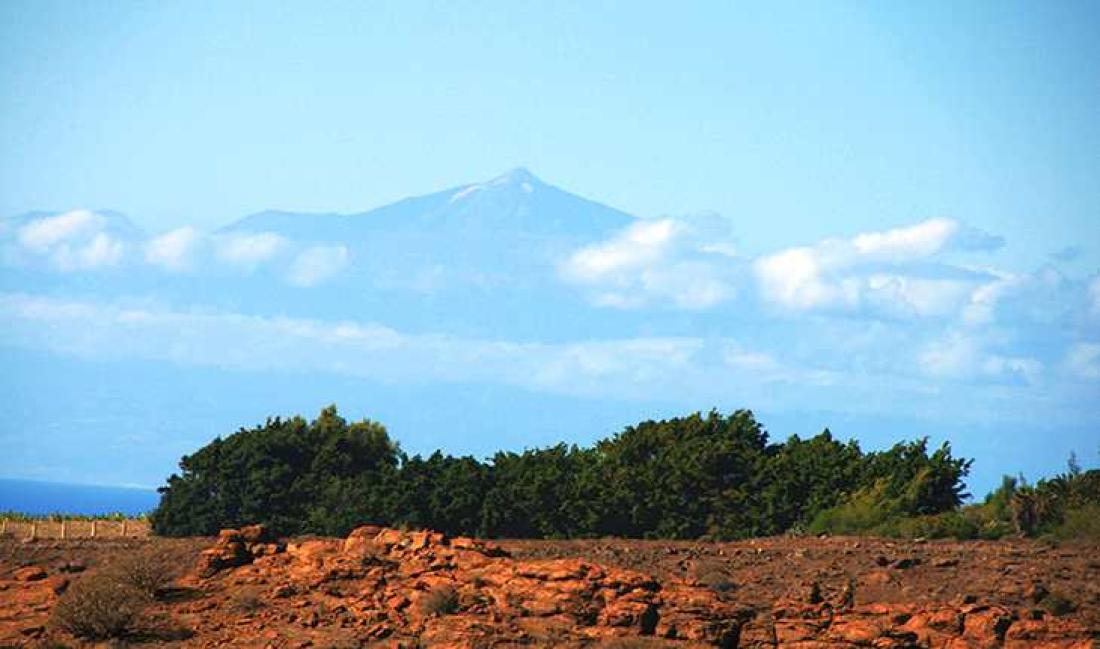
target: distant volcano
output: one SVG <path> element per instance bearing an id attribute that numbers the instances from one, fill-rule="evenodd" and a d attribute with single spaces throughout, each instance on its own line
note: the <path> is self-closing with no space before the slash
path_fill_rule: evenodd
<path id="1" fill-rule="evenodd" d="M 433 234 L 474 238 L 491 237 L 535 236 L 579 240 L 598 238 L 633 221 L 635 217 L 621 211 L 574 195 L 546 183 L 524 168 L 517 168 L 485 182 L 462 185 L 427 195 L 409 198 L 365 212 L 348 214 L 266 211 L 248 216 L 223 228 L 221 232 L 272 232 L 295 239 L 334 242 L 351 242 L 383 233 L 402 233 L 429 236 Z"/>

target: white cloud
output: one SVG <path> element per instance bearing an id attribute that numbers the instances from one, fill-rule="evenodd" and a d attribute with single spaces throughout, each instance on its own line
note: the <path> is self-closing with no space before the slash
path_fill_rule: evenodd
<path id="1" fill-rule="evenodd" d="M 935 317 L 956 315 L 966 304 L 977 284 L 988 279 L 986 274 L 946 265 L 933 261 L 948 251 L 986 249 L 999 245 L 1001 240 L 949 219 L 939 218 L 883 231 L 860 233 L 850 239 L 828 239 L 811 246 L 792 247 L 758 258 L 750 265 L 761 300 L 786 310 L 799 311 L 815 310 L 852 311 L 866 309 L 892 317 Z M 732 246 L 728 222 L 714 217 L 690 219 L 666 218 L 637 222 L 606 241 L 577 250 L 558 268 L 563 279 L 585 288 L 596 305 L 629 308 L 662 303 L 685 309 L 705 309 L 728 301 L 736 295 L 747 262 L 739 258 Z"/>
<path id="2" fill-rule="evenodd" d="M 126 245 L 121 241 L 105 233 L 101 232 L 96 234 L 88 241 L 81 243 L 75 243 L 63 242 L 51 248 L 47 258 L 52 265 L 62 272 L 70 272 L 82 270 L 91 270 L 118 265 L 124 256 Z"/>
<path id="3" fill-rule="evenodd" d="M 583 282 L 596 282 L 611 279 L 622 279 L 622 274 L 639 269 L 661 259 L 680 227 L 674 220 L 668 218 L 651 221 L 643 221 L 630 225 L 610 241 L 580 249 L 569 258 L 564 266 L 563 271 L 567 277 Z"/>
<path id="4" fill-rule="evenodd" d="M 623 229 L 607 241 L 581 248 L 568 257 L 559 267 L 560 276 L 567 281 L 586 288 L 594 305 L 621 308 L 635 308 L 654 303 L 662 303 L 685 309 L 703 309 L 731 299 L 736 293 L 733 278 L 735 267 L 730 261 L 734 255 L 732 243 L 728 241 L 728 225 L 713 217 L 667 218 L 639 221 Z"/>
<path id="5" fill-rule="evenodd" d="M 84 246 L 70 251 L 66 245 L 59 250 L 58 262 L 63 270 L 90 269 L 117 265 L 122 258 L 126 246 L 120 241 L 105 233 L 101 232 L 95 235 L 90 242 Z"/>
<path id="6" fill-rule="evenodd" d="M 19 227 L 15 234 L 15 249 L 9 248 L 5 254 L 5 263 L 20 263 L 40 259 L 58 270 L 65 272 L 96 269 L 119 265 L 125 254 L 128 245 L 108 229 L 108 221 L 104 216 L 88 210 L 75 210 L 61 214 L 38 218 Z"/>
<path id="7" fill-rule="evenodd" d="M 918 355 L 918 363 L 925 373 L 937 377 L 956 377 L 971 374 L 977 367 L 979 362 L 980 350 L 973 339 L 959 335 L 953 335 L 944 340 L 936 341 L 925 346 Z"/>
<path id="8" fill-rule="evenodd" d="M 770 400 L 767 386 L 776 381 L 791 382 L 796 374 L 776 361 L 755 362 L 767 355 L 747 350 L 730 340 L 689 337 L 644 337 L 552 343 L 503 341 L 432 334 L 406 334 L 375 323 L 337 322 L 204 311 L 179 311 L 145 304 L 111 305 L 0 292 L 0 336 L 8 343 L 90 358 L 138 359 L 251 371 L 282 371 L 329 372 L 387 382 L 486 381 L 563 394 L 634 399 L 664 398 L 686 400 L 727 398 L 730 392 Z M 724 352 L 736 348 L 737 353 L 724 359 Z"/>
<path id="9" fill-rule="evenodd" d="M 1087 282 L 1067 277 L 1054 267 L 1046 266 L 1034 272 L 1013 273 L 992 269 L 985 270 L 994 279 L 975 288 L 963 310 L 963 321 L 969 326 L 985 326 L 994 325 L 1021 328 L 1038 326 L 1053 330 L 1065 330 L 1082 317 L 1087 318 L 1096 301 L 1089 295 L 1092 288 Z M 1100 316 L 1100 307 L 1092 312 Z"/>
<path id="10" fill-rule="evenodd" d="M 196 250 L 200 242 L 200 236 L 194 228 L 188 226 L 176 229 L 150 239 L 145 245 L 145 259 L 147 263 L 164 268 L 171 271 L 182 271 L 191 268 Z"/>
<path id="11" fill-rule="evenodd" d="M 850 289 L 846 290 L 843 285 L 826 283 L 823 276 L 822 260 L 814 249 L 806 247 L 790 249 L 759 259 L 754 266 L 761 292 L 768 300 L 790 308 L 807 309 L 837 302 L 852 302 L 854 297 Z"/>
<path id="12" fill-rule="evenodd" d="M 23 226 L 18 233 L 18 239 L 21 244 L 30 249 L 39 252 L 45 252 L 53 246 L 64 241 L 79 237 L 85 237 L 99 231 L 106 224 L 102 216 L 87 210 L 74 210 L 63 214 L 37 219 Z"/>
<path id="13" fill-rule="evenodd" d="M 970 299 L 972 292 L 972 282 L 949 279 L 933 279 L 896 274 L 876 273 L 866 278 L 865 282 L 861 287 L 861 292 L 867 302 L 883 311 L 915 315 L 924 317 L 952 315 L 956 312 L 959 305 Z"/>
<path id="14" fill-rule="evenodd" d="M 975 288 L 963 310 L 963 321 L 970 325 L 979 325 L 989 323 L 994 320 L 998 305 L 1003 298 L 1018 287 L 1024 281 L 1020 276 L 1005 274 L 995 280 L 981 285 Z"/>
<path id="15" fill-rule="evenodd" d="M 861 233 L 852 239 L 852 244 L 858 255 L 871 259 L 883 259 L 891 262 L 925 258 L 942 250 L 951 237 L 959 231 L 959 224 L 949 219 L 935 218 L 910 226 L 878 232 Z"/>
<path id="16" fill-rule="evenodd" d="M 330 279 L 341 271 L 348 265 L 349 257 L 348 249 L 343 245 L 336 246 L 315 246 L 305 249 L 296 256 L 291 265 L 287 278 L 292 285 L 303 287 L 310 287 Z"/>
<path id="17" fill-rule="evenodd" d="M 1090 380 L 1100 379 L 1100 344 L 1094 343 L 1080 343 L 1073 346 L 1067 354 L 1066 365 L 1071 374 L 1079 378 Z"/>
<path id="18" fill-rule="evenodd" d="M 843 401 L 848 412 L 924 415 L 951 402 L 954 416 L 988 422 L 1012 416 L 1073 416 L 1072 390 L 1089 389 L 1085 383 L 1060 392 L 1066 378 L 1094 380 L 1100 376 L 1100 344 L 1080 345 L 1061 361 L 1072 370 L 1047 377 L 1042 361 L 1007 346 L 1007 338 L 992 342 L 962 330 L 931 342 L 914 332 L 854 319 L 830 319 L 812 336 L 788 336 L 751 325 L 745 337 L 648 336 L 542 343 L 402 332 L 376 323 L 259 316 L 204 310 L 175 310 L 146 302 L 109 304 L 0 292 L 0 339 L 6 344 L 91 359 L 140 360 L 258 372 L 324 373 L 356 377 L 384 383 L 421 384 L 457 382 L 508 385 L 544 393 L 673 404 L 693 408 L 751 405 L 762 410 L 785 408 L 830 410 Z M 865 341 L 854 341 L 860 328 L 870 329 Z"/>
<path id="19" fill-rule="evenodd" d="M 917 357 L 920 368 L 930 377 L 955 379 L 978 378 L 1005 380 L 1020 380 L 1033 384 L 1040 379 L 1044 366 L 1039 360 L 1028 357 L 1003 355 L 986 351 L 987 343 L 972 335 L 954 332 L 944 338 L 926 344 Z"/>
<path id="20" fill-rule="evenodd" d="M 1097 276 L 1089 283 L 1088 290 L 1089 310 L 1092 315 L 1096 316 L 1100 316 L 1100 276 Z"/>
<path id="21" fill-rule="evenodd" d="M 237 233 L 216 236 L 214 240 L 216 253 L 219 258 L 229 263 L 248 269 L 253 269 L 259 265 L 271 259 L 283 250 L 290 243 L 282 236 L 268 231 L 258 233 Z"/>
<path id="22" fill-rule="evenodd" d="M 790 248 L 757 259 L 753 267 L 762 300 L 784 309 L 802 311 L 815 309 L 854 310 L 865 308 L 891 316 L 941 316 L 954 314 L 970 300 L 977 278 L 959 268 L 927 266 L 930 261 L 951 248 L 972 249 L 990 245 L 988 236 L 948 219 L 931 219 L 911 226 L 859 234 L 849 240 L 827 239 L 815 245 Z"/>

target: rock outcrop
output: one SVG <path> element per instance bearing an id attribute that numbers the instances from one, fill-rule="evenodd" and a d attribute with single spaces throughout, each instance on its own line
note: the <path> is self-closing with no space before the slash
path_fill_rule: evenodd
<path id="1" fill-rule="evenodd" d="M 1095 561 L 1095 547 L 1050 549 L 1026 542 L 909 544 L 877 539 L 756 539 L 738 543 L 711 543 L 614 540 L 490 542 L 435 533 L 363 526 L 344 538 L 277 539 L 261 526 L 223 531 L 214 541 L 152 539 L 140 546 L 186 548 L 190 572 L 150 601 L 139 633 L 158 646 L 201 647 L 454 647 L 722 647 L 756 649 L 1089 649 L 1100 635 L 1100 562 Z M 138 546 L 69 543 L 12 546 L 0 558 L 0 647 L 89 645 L 50 626 L 49 615 L 71 580 L 96 579 L 105 566 Z"/>
<path id="2" fill-rule="evenodd" d="M 264 525 L 252 525 L 239 529 L 225 529 L 220 532 L 216 544 L 202 553 L 197 570 L 200 576 L 210 576 L 221 570 L 251 563 L 256 557 L 275 554 L 284 550 L 285 546 L 278 544 Z"/>
<path id="3" fill-rule="evenodd" d="M 239 564 L 236 532 L 225 532 L 199 565 L 207 583 L 228 580 L 236 587 L 264 586 L 268 598 L 281 604 L 255 615 L 256 628 L 266 628 L 275 647 L 285 638 L 272 631 L 281 619 L 311 629 L 335 628 L 359 642 L 396 646 L 482 647 L 510 643 L 518 645 L 590 646 L 618 638 L 646 637 L 675 646 L 813 649 L 1041 647 L 1045 649 L 1085 649 L 1093 646 L 1084 628 L 1055 618 L 1021 619 L 1015 611 L 975 603 L 952 606 L 885 604 L 854 605 L 850 585 L 825 593 L 815 581 L 793 587 L 790 595 L 767 606 L 740 604 L 730 589 L 694 580 L 658 579 L 646 573 L 576 558 L 516 559 L 498 545 L 467 538 L 449 538 L 431 531 L 407 532 L 368 525 L 353 531 L 346 539 L 311 539 L 285 545 Z M 890 562 L 891 570 L 908 569 Z M 326 610 L 328 615 L 300 612 Z"/>

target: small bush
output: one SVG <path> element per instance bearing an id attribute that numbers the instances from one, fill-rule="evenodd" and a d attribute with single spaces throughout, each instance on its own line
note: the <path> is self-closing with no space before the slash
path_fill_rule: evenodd
<path id="1" fill-rule="evenodd" d="M 1100 503 L 1090 503 L 1080 507 L 1065 510 L 1063 523 L 1056 529 L 1055 536 L 1061 539 L 1085 539 L 1100 540 Z"/>
<path id="2" fill-rule="evenodd" d="M 670 646 L 671 644 L 659 639 L 638 637 L 640 638 L 619 638 L 607 640 L 598 646 L 602 649 L 657 649 Z"/>
<path id="3" fill-rule="evenodd" d="M 896 515 L 897 505 L 885 495 L 886 482 L 880 482 L 873 487 L 858 491 L 841 504 L 820 512 L 810 524 L 809 530 L 813 535 L 824 533 L 847 535 L 855 535 L 872 533 Z"/>
<path id="4" fill-rule="evenodd" d="M 97 574 L 87 576 L 75 582 L 61 597 L 51 612 L 51 621 L 53 625 L 77 637 L 100 640 L 122 637 L 134 631 L 137 623 L 150 599 L 144 592 L 107 574 Z"/>
<path id="5" fill-rule="evenodd" d="M 873 531 L 886 536 L 909 538 L 923 537 L 928 538 L 945 538 L 968 539 L 978 538 L 980 531 L 979 525 L 973 520 L 960 511 L 956 511 L 933 515 L 892 519 Z"/>
<path id="6" fill-rule="evenodd" d="M 426 615 L 448 615 L 457 611 L 459 602 L 458 593 L 452 586 L 445 586 L 434 587 L 421 601 L 421 610 Z"/>
<path id="7" fill-rule="evenodd" d="M 237 611 L 246 615 L 253 614 L 257 612 L 265 607 L 265 603 L 261 597 L 254 591 L 244 591 L 234 595 L 232 602 L 232 607 Z"/>
<path id="8" fill-rule="evenodd" d="M 736 584 L 731 580 L 729 575 L 720 565 L 710 564 L 704 564 L 697 567 L 695 571 L 695 577 L 696 581 L 703 585 L 708 587 L 717 592 L 722 593 L 728 592 L 736 589 Z"/>
<path id="9" fill-rule="evenodd" d="M 166 552 L 151 545 L 147 545 L 129 552 L 105 566 L 103 570 L 103 578 L 111 579 L 132 587 L 150 597 L 155 597 L 172 583 L 181 571 L 181 561 Z"/>
<path id="10" fill-rule="evenodd" d="M 1060 616 L 1074 612 L 1077 608 L 1076 604 L 1066 596 L 1056 592 L 1053 592 L 1046 595 L 1039 604 L 1039 606 L 1053 615 Z"/>

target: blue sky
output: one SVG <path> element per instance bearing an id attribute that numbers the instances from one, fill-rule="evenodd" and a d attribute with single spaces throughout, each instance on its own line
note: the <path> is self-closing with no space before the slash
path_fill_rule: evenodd
<path id="1" fill-rule="evenodd" d="M 71 215 L 49 227 L 7 233 L 49 261 L 30 273 L 26 254 L 6 257 L 2 301 L 6 386 L 22 423 L 0 435 L 23 450 L 0 474 L 148 483 L 171 468 L 171 459 L 214 435 L 277 413 L 336 400 L 354 413 L 378 416 L 414 449 L 443 446 L 478 453 L 498 445 L 591 439 L 645 416 L 702 408 L 755 407 L 786 432 L 812 433 L 824 425 L 878 444 L 925 432 L 1032 473 L 1057 471 L 1070 449 L 1095 462 L 1100 368 L 1100 182 L 1100 84 L 1096 80 L 1100 12 L 1094 3 L 691 3 L 327 3 L 133 3 L 5 2 L 0 8 L 0 216 L 39 210 Z M 489 179 L 521 165 L 546 182 L 647 220 L 564 250 L 540 278 L 590 331 L 549 318 L 521 332 L 457 317 L 408 321 L 367 307 L 311 313 L 306 289 L 358 266 L 357 249 L 267 239 L 209 240 L 211 231 L 259 209 L 358 212 L 406 197 Z M 250 406 L 217 414 L 168 400 L 191 423 L 161 424 L 149 474 L 35 461 L 43 451 L 26 439 L 28 427 L 67 429 L 93 415 L 76 405 L 48 420 L 27 405 L 64 382 L 56 374 L 88 374 L 132 401 L 92 427 L 138 429 L 168 398 L 134 377 L 159 371 L 166 392 L 185 374 L 193 387 L 271 369 L 251 357 L 230 368 L 191 350 L 234 336 L 273 336 L 280 316 L 321 329 L 342 322 L 389 332 L 416 358 L 474 347 L 500 367 L 477 372 L 447 368 L 416 379 L 432 398 L 452 389 L 451 421 L 474 394 L 488 394 L 456 441 L 424 432 L 438 422 L 391 407 L 350 403 L 358 393 L 413 409 L 418 395 L 397 375 L 356 387 L 364 377 L 309 360 L 290 368 L 321 388 L 303 401 L 288 387 L 255 394 Z M 282 253 L 289 266 L 286 313 L 234 301 L 239 281 Z M 80 210 L 119 210 L 154 238 L 125 248 L 92 236 L 108 223 Z M 130 252 L 166 272 L 162 287 L 107 281 L 102 265 L 128 269 Z M 119 325 L 137 306 L 151 322 L 126 354 L 90 353 L 93 346 L 121 349 Z M 693 365 L 717 355 L 739 368 L 672 373 L 683 395 L 657 379 L 677 357 Z M 517 403 L 515 427 L 533 432 L 505 435 L 490 422 L 499 403 Z M 629 390 L 606 391 L 592 366 L 637 378 Z M 208 333 L 189 348 L 164 331 L 188 325 Z M 564 426 L 551 422 L 549 406 L 578 413 Z M 90 239 L 64 248 L 61 225 Z M 391 362 L 421 369 L 447 364 L 401 358 Z M 221 275 L 205 273 L 214 259 L 236 266 Z M 73 312 L 103 325 L 87 331 Z M 215 314 L 196 326 L 194 312 Z"/>

